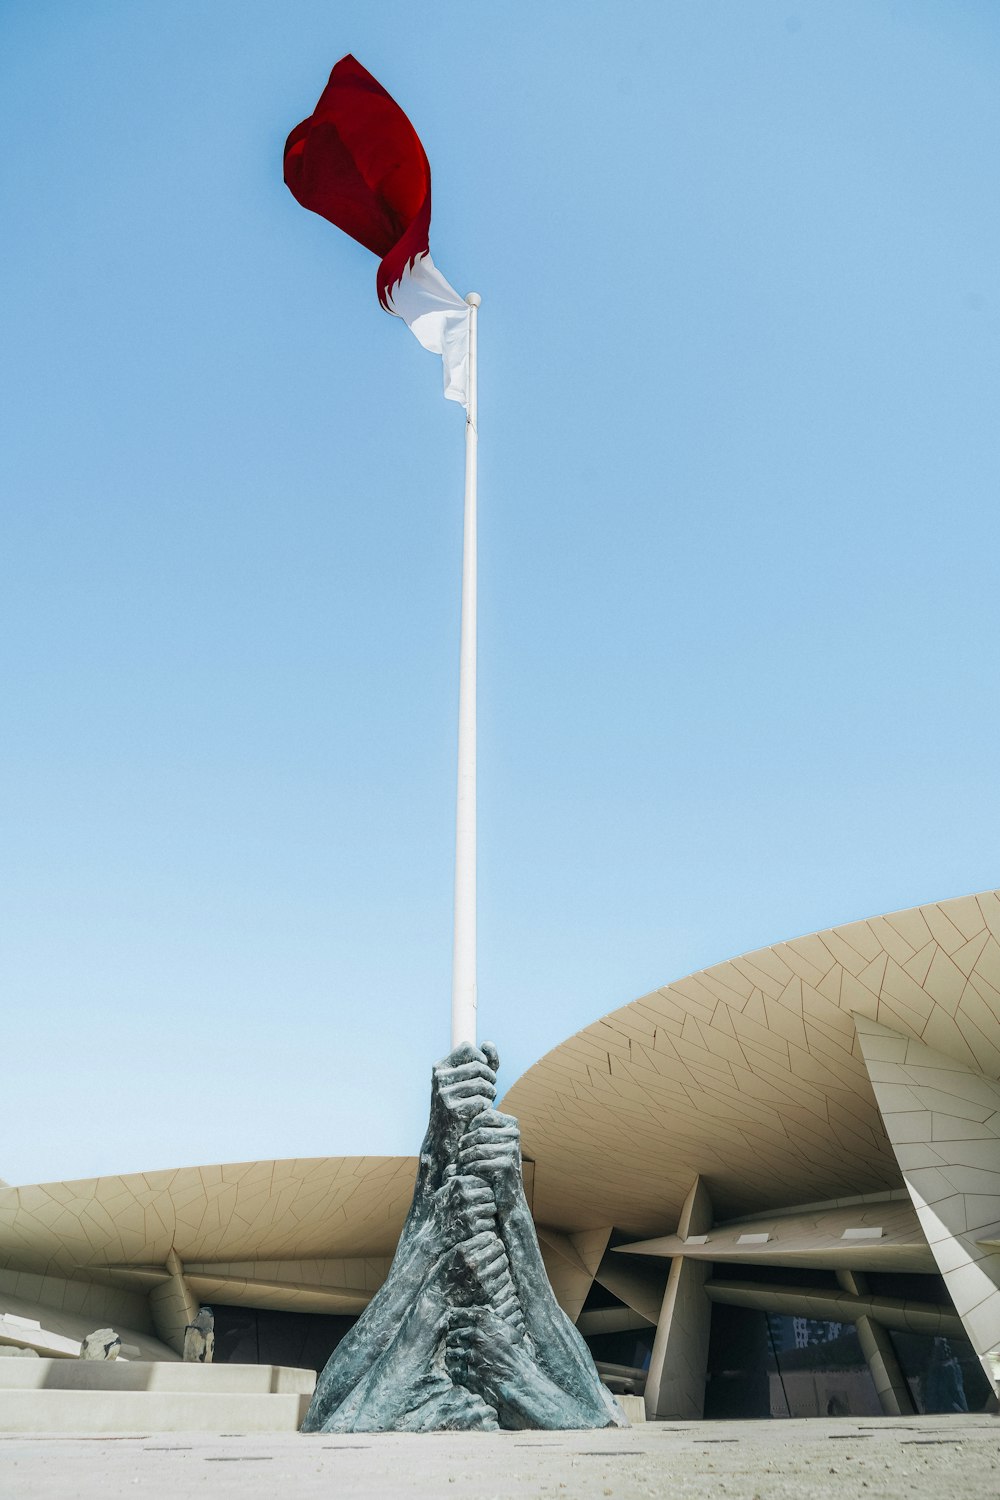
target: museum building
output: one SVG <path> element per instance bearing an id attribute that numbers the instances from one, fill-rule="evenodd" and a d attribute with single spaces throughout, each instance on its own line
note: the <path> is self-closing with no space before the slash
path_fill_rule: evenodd
<path id="1" fill-rule="evenodd" d="M 749 953 L 666 985 L 579 1031 L 527 1070 L 502 1101 L 521 1123 L 526 1189 L 552 1285 L 613 1390 L 643 1395 L 648 1418 L 911 1414 L 995 1408 L 1000 1370 L 1000 890 L 844 925 Z M 216 1361 L 320 1367 L 385 1279 L 412 1193 L 415 1157 L 324 1157 L 200 1167 L 0 1189 L 0 1344 L 71 1358 L 98 1324 L 114 1326 L 132 1359 L 178 1360 L 186 1327 L 201 1303 L 216 1312 Z"/>

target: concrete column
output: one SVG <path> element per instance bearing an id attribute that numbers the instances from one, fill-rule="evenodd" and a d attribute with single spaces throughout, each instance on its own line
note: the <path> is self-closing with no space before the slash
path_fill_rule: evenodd
<path id="1" fill-rule="evenodd" d="M 192 1295 L 184 1276 L 183 1267 L 175 1250 L 171 1248 L 165 1263 L 169 1279 L 154 1287 L 148 1298 L 150 1312 L 156 1332 L 160 1339 L 179 1354 L 183 1355 L 185 1329 L 194 1319 L 198 1311 L 198 1304 Z"/>
<path id="2" fill-rule="evenodd" d="M 857 1318 L 855 1323 L 862 1351 L 867 1362 L 883 1412 L 886 1416 L 910 1416 L 916 1413 L 909 1387 L 898 1361 L 888 1330 L 871 1316 L 866 1315 Z M 866 1296 L 869 1290 L 866 1276 L 860 1272 L 838 1270 L 836 1274 L 839 1285 L 851 1295 Z"/>
<path id="3" fill-rule="evenodd" d="M 711 1272 L 711 1262 L 691 1260 L 680 1254 L 673 1259 L 659 1314 L 645 1390 L 646 1419 L 687 1419 L 703 1417 L 711 1312 L 711 1303 L 704 1288 Z M 712 1223 L 712 1207 L 706 1186 L 698 1176 L 684 1202 L 676 1234 L 681 1240 L 708 1232 Z"/>

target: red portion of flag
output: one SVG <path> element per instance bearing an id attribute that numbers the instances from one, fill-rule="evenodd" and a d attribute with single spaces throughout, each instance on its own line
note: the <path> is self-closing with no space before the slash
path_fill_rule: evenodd
<path id="1" fill-rule="evenodd" d="M 350 53 L 336 64 L 313 114 L 290 132 L 284 151 L 284 180 L 300 205 L 324 217 L 381 258 L 377 276 L 378 299 L 387 309 L 389 294 L 416 257 L 428 251 L 431 199 L 430 168 L 420 140 L 403 110 Z"/>

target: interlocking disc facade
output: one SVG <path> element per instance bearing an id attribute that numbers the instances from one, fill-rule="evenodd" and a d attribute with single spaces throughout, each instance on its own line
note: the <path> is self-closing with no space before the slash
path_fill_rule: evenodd
<path id="1" fill-rule="evenodd" d="M 648 1418 L 862 1414 L 976 1410 L 995 1404 L 1000 1353 L 1000 890 L 845 925 L 746 954 L 664 986 L 575 1034 L 529 1069 L 502 1102 L 521 1121 L 526 1186 L 555 1294 L 587 1339 L 609 1386 L 644 1396 Z M 320 1367 L 386 1276 L 412 1191 L 416 1158 L 324 1157 L 179 1169 L 0 1189 L 0 1344 L 74 1358 L 84 1336 L 103 1324 L 116 1328 L 131 1359 L 176 1361 L 199 1303 L 216 1310 L 216 1361 Z"/>

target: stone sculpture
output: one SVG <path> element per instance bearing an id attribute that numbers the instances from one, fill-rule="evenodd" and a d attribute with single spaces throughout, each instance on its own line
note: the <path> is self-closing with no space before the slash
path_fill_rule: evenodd
<path id="1" fill-rule="evenodd" d="M 429 1125 L 421 1151 L 413 1200 L 387 1280 L 334 1352 L 321 1375 L 302 1430 L 326 1432 L 597 1428 L 628 1425 L 619 1405 L 601 1383 L 584 1340 L 557 1304 L 547 1277 L 522 1186 L 518 1121 L 493 1109 L 498 1055 L 488 1042 L 481 1050 L 465 1043 L 434 1067 Z"/>
<path id="2" fill-rule="evenodd" d="M 215 1320 L 211 1307 L 201 1306 L 193 1321 L 185 1327 L 182 1358 L 184 1362 L 194 1362 L 213 1363 L 215 1339 L 214 1326 Z"/>
<path id="3" fill-rule="evenodd" d="M 112 1328 L 102 1328 L 86 1336 L 81 1343 L 80 1358 L 90 1360 L 116 1360 L 123 1349 L 119 1335 Z"/>

